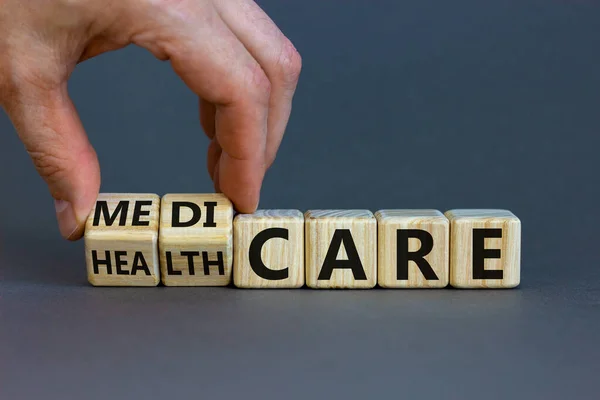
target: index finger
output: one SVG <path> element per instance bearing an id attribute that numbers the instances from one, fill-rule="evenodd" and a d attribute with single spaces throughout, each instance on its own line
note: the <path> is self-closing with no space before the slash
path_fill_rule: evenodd
<path id="1" fill-rule="evenodd" d="M 218 162 L 218 173 L 215 177 L 218 181 L 216 183 L 220 190 L 231 199 L 239 212 L 246 213 L 254 212 L 258 206 L 260 198 L 260 191 L 266 168 L 267 119 L 269 102 L 268 95 L 260 104 L 242 99 L 229 105 L 217 105 L 215 120 L 215 137 L 221 148 L 221 155 Z"/>

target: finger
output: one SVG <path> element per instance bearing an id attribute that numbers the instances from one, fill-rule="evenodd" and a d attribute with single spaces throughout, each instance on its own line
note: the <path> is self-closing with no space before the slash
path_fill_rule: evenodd
<path id="1" fill-rule="evenodd" d="M 86 135 L 74 106 L 67 93 L 66 83 L 62 82 L 58 84 L 45 81 L 32 74 L 26 79 L 17 79 L 11 90 L 11 95 L 4 104 L 7 111 L 38 172 L 48 185 L 51 194 L 55 201 L 55 205 L 60 232 L 66 239 L 75 240 L 81 238 L 87 217 L 98 195 L 100 184 L 100 171 L 97 156 Z"/>
<path id="2" fill-rule="evenodd" d="M 229 0 L 215 4 L 222 18 L 232 31 L 241 41 L 263 68 L 271 83 L 271 96 L 269 106 L 268 132 L 266 152 L 267 168 L 272 164 L 279 148 L 291 113 L 293 98 L 297 85 L 302 66 L 301 57 L 291 42 L 284 35 L 275 24 L 253 0 Z"/>
<path id="3" fill-rule="evenodd" d="M 238 212 L 245 213 L 253 213 L 258 206 L 260 198 L 260 189 L 266 168 L 264 155 L 265 149 L 264 139 L 258 146 L 254 143 L 248 142 L 248 146 L 244 142 L 238 143 L 239 138 L 251 134 L 242 121 L 251 119 L 243 115 L 243 110 L 234 106 L 226 106 L 217 108 L 216 121 L 217 139 L 222 149 L 221 155 L 215 169 L 214 176 L 216 188 L 226 194 L 235 193 L 237 201 L 233 201 Z M 266 129 L 266 118 L 261 123 Z M 260 176 L 255 172 L 260 170 Z"/>
<path id="4" fill-rule="evenodd" d="M 253 212 L 257 206 L 265 170 L 265 155 L 270 82 L 258 63 L 223 22 L 213 8 L 207 9 L 195 2 L 185 2 L 186 10 L 175 13 L 171 10 L 154 10 L 145 17 L 154 18 L 157 26 L 147 34 L 138 36 L 135 42 L 160 56 L 167 55 L 175 71 L 197 95 L 216 106 L 215 135 L 222 149 L 219 165 L 219 185 L 224 194 L 230 198 L 239 212 Z M 166 2 L 156 2 L 157 7 Z"/>

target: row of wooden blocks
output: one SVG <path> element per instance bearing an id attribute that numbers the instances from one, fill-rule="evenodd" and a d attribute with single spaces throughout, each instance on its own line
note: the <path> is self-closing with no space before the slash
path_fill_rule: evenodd
<path id="1" fill-rule="evenodd" d="M 85 247 L 89 283 L 96 286 L 157 286 L 161 280 L 165 286 L 227 286 L 232 282 L 238 288 L 298 288 L 305 285 L 311 288 L 373 288 L 377 285 L 387 288 L 442 288 L 450 285 L 457 288 L 514 288 L 520 284 L 520 261 L 521 227 L 520 220 L 508 210 L 450 210 L 444 214 L 436 210 L 380 210 L 374 214 L 367 210 L 314 210 L 303 213 L 297 210 L 260 210 L 252 214 L 234 214 L 232 203 L 222 194 L 168 194 L 162 197 L 152 194 L 100 194 L 86 224 Z"/>

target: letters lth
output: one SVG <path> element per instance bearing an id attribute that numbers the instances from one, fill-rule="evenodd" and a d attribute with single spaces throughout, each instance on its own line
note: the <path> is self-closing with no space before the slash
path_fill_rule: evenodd
<path id="1" fill-rule="evenodd" d="M 232 270 L 232 230 L 233 208 L 232 203 L 223 194 L 168 194 L 162 197 L 159 240 L 159 248 L 162 279 L 163 284 L 167 286 L 226 286 L 231 282 Z"/>

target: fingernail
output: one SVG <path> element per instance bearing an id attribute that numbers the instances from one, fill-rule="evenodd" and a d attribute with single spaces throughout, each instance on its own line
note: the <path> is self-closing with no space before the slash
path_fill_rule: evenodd
<path id="1" fill-rule="evenodd" d="M 63 200 L 55 200 L 55 207 L 59 228 L 61 234 L 65 239 L 69 239 L 78 229 L 78 225 L 73 208 L 70 202 Z"/>

